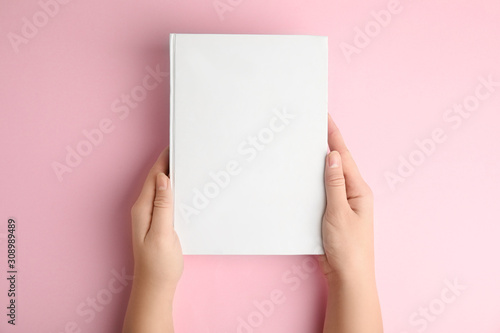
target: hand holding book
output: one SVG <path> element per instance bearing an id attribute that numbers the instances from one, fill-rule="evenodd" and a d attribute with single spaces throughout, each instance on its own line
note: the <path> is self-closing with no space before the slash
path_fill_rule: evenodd
<path id="1" fill-rule="evenodd" d="M 319 262 L 328 283 L 328 299 L 324 329 L 325 333 L 363 332 L 372 333 L 383 333 L 382 319 L 375 279 L 373 219 L 373 193 L 362 177 L 337 127 L 329 115 L 329 124 L 328 143 L 331 151 L 326 158 L 325 173 L 325 183 L 327 202 L 322 224 L 322 235 L 325 254 L 318 257 Z"/>
<path id="2" fill-rule="evenodd" d="M 333 120 L 329 116 L 328 129 L 328 141 L 331 152 L 326 156 L 325 169 L 325 183 L 327 202 L 322 223 L 322 235 L 325 254 L 317 257 L 328 282 L 329 290 L 324 332 L 365 332 L 382 333 L 382 321 L 375 280 L 373 234 L 373 196 L 371 190 L 363 179 Z M 168 172 L 168 147 L 162 153 L 148 175 L 142 191 L 132 210 L 132 223 L 135 266 L 134 281 L 123 329 L 123 333 L 142 332 L 173 332 L 172 305 L 175 288 L 183 270 L 183 259 L 179 240 L 173 226 L 173 215 L 172 194 Z"/>
<path id="3" fill-rule="evenodd" d="M 173 227 L 173 200 L 168 167 L 169 148 L 167 146 L 162 152 L 148 174 L 139 197 L 131 209 L 132 225 L 132 236 L 134 259 L 134 277 L 132 289 L 122 332 L 145 332 L 149 333 L 162 332 L 173 332 L 172 305 L 175 289 L 183 271 L 183 258 L 180 241 Z"/>

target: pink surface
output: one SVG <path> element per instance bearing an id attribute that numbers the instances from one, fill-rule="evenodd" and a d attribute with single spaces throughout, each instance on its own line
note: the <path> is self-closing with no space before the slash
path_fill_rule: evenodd
<path id="1" fill-rule="evenodd" d="M 500 6 L 497 1 L 399 1 L 399 5 L 391 1 L 206 1 L 73 1 L 57 6 L 45 6 L 52 16 L 41 13 L 43 5 L 34 1 L 2 2 L 0 13 L 0 73 L 1 221 L 0 237 L 1 277 L 6 275 L 6 246 L 7 218 L 14 217 L 18 225 L 18 300 L 16 328 L 7 325 L 7 279 L 0 279 L 0 332 L 79 332 L 116 332 L 120 329 L 130 289 L 130 281 L 113 277 L 123 271 L 132 274 L 129 208 L 138 194 L 147 171 L 168 140 L 168 77 L 158 76 L 158 86 L 126 113 L 121 97 L 139 89 L 148 68 L 168 71 L 168 37 L 170 32 L 306 34 L 329 35 L 329 107 L 365 177 L 376 194 L 376 246 L 377 276 L 386 332 L 500 332 L 499 208 L 500 162 L 499 152 L 500 85 L 481 83 L 489 78 L 500 83 Z M 218 333 L 233 332 L 321 332 L 326 292 L 320 273 L 307 257 L 246 257 L 185 257 L 185 271 L 176 295 L 174 312 L 176 332 Z M 58 179 L 53 167 L 54 162 L 65 163 L 66 148 L 88 150 L 88 155 Z M 83 133 L 101 126 L 107 131 L 95 146 L 85 146 Z M 280 301 L 271 312 L 268 301 L 273 293 Z M 93 298 L 98 298 L 95 311 L 85 303 Z M 389 8 L 392 16 L 371 14 Z M 228 6 L 219 16 L 213 5 Z M 465 286 L 465 290 L 448 287 L 451 282 Z M 371 38 L 358 33 L 367 27 Z M 461 114 L 453 107 L 465 103 Z M 41 26 L 29 27 L 24 18 Z M 256 303 L 269 307 L 260 311 Z M 420 149 L 415 140 L 426 143 Z"/>

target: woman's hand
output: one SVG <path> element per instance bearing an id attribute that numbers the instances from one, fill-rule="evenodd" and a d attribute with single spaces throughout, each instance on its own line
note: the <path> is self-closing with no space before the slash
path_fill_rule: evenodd
<path id="1" fill-rule="evenodd" d="M 344 142 L 339 130 L 329 115 L 329 129 L 328 142 L 331 151 L 326 158 L 325 173 L 325 183 L 327 203 L 322 223 L 322 235 L 325 254 L 319 257 L 319 262 L 326 277 L 328 285 L 328 295 L 324 329 L 324 333 L 383 333 L 382 319 L 375 279 L 373 218 L 373 193 L 362 177 L 353 159 Z"/>
<path id="2" fill-rule="evenodd" d="M 148 174 L 141 193 L 131 210 L 132 220 L 132 235 L 134 259 L 134 279 L 133 284 L 123 328 L 123 333 L 140 333 L 173 332 L 172 306 L 175 289 L 183 271 L 183 257 L 180 243 L 173 226 L 173 197 L 170 180 L 166 175 L 168 171 L 168 147 L 160 155 L 158 159 Z"/>
<path id="3" fill-rule="evenodd" d="M 159 288 L 175 288 L 181 276 L 183 269 L 183 257 L 180 243 L 173 226 L 173 197 L 170 180 L 166 175 L 168 171 L 168 146 L 161 154 L 149 173 L 139 197 L 131 209 L 134 259 L 135 263 L 134 272 L 134 280 L 153 285 Z"/>
<path id="4" fill-rule="evenodd" d="M 329 128 L 328 143 L 331 151 L 326 158 L 325 175 L 325 183 L 327 202 L 322 224 L 323 243 L 325 255 L 320 258 L 320 263 L 326 276 L 329 281 L 341 278 L 347 278 L 353 275 L 374 273 L 373 214 L 373 197 L 371 189 L 363 179 L 350 153 L 345 144 L 340 132 L 329 115 Z"/>

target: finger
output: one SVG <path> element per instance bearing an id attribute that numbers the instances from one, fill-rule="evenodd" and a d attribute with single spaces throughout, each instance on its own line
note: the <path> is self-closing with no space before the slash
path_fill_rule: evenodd
<path id="1" fill-rule="evenodd" d="M 132 229 L 134 237 L 139 240 L 143 240 L 150 227 L 151 220 L 153 209 L 153 204 L 155 193 L 155 177 L 160 172 L 164 172 L 168 166 L 168 155 L 169 147 L 168 147 L 162 151 L 157 160 L 149 172 L 144 183 L 141 193 L 131 209 L 132 221 Z"/>
<path id="2" fill-rule="evenodd" d="M 329 118 L 328 129 L 329 129 L 328 140 L 329 147 L 331 151 L 337 150 L 341 156 L 343 169 L 346 182 L 346 187 L 347 197 L 349 201 L 368 195 L 370 191 L 368 186 L 362 177 L 357 166 L 348 149 L 338 128 L 333 121 L 333 120 L 329 114 L 328 120 Z M 356 203 L 357 199 L 353 201 Z"/>
<path id="3" fill-rule="evenodd" d="M 341 155 L 336 151 L 332 151 L 326 156 L 325 177 L 325 186 L 327 203 L 326 208 L 325 215 L 328 219 L 337 216 L 343 215 L 347 210 L 351 210 L 347 199 L 345 181 L 342 164 Z"/>
<path id="4" fill-rule="evenodd" d="M 173 196 L 172 194 L 170 180 L 165 173 L 159 173 L 156 178 L 156 189 L 155 198 L 153 204 L 153 210 L 151 226 L 148 233 L 153 233 L 160 236 L 166 235 L 172 232 L 173 226 Z"/>
<path id="5" fill-rule="evenodd" d="M 152 203 L 154 199 L 155 195 L 155 189 L 156 177 L 159 172 L 168 173 L 169 153 L 169 147 L 166 147 L 161 153 L 152 167 L 149 172 L 144 183 L 142 190 L 137 200 L 138 205 L 151 208 L 150 209 L 149 213 L 152 214 Z"/>

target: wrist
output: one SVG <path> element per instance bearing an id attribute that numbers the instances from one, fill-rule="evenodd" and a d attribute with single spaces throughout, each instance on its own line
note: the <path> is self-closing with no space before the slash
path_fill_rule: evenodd
<path id="1" fill-rule="evenodd" d="M 134 275 L 133 288 L 138 292 L 149 297 L 154 298 L 161 298 L 165 300 L 171 300 L 172 302 L 176 290 L 177 284 L 176 282 L 164 281 L 160 282 L 138 274 L 139 275 Z"/>
<path id="2" fill-rule="evenodd" d="M 325 276 L 327 284 L 329 289 L 335 289 L 353 286 L 364 286 L 375 285 L 375 272 L 374 268 L 370 267 L 365 267 L 361 268 L 353 268 L 345 269 L 337 271 L 333 271 L 326 275 Z"/>

